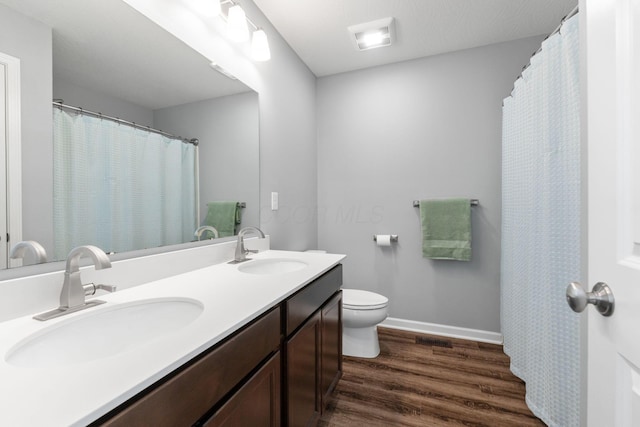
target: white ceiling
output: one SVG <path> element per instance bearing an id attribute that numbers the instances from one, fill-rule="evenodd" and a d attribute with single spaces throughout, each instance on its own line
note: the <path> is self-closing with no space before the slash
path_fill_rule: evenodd
<path id="1" fill-rule="evenodd" d="M 324 76 L 364 68 L 538 35 L 547 35 L 555 29 L 566 15 L 578 4 L 578 0 L 253 0 L 289 44 L 316 76 Z M 395 17 L 396 41 L 393 46 L 357 52 L 349 37 L 348 26 L 376 20 L 385 17 Z"/>
<path id="2" fill-rule="evenodd" d="M 227 78 L 211 68 L 208 60 L 129 6 L 121 0 L 101 0 L 97 1 L 77 0 L 0 0 L 0 4 L 40 21 L 53 29 L 53 78 L 62 78 L 81 86 L 128 101 L 153 110 L 251 90 L 240 82 Z"/>

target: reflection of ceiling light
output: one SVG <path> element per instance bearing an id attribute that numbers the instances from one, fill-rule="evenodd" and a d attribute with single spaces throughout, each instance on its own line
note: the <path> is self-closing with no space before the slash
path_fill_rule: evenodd
<path id="1" fill-rule="evenodd" d="M 251 49 L 252 56 L 255 61 L 267 61 L 271 58 L 269 45 L 266 34 L 262 29 L 258 29 L 253 32 L 252 40 Z"/>
<path id="2" fill-rule="evenodd" d="M 237 42 L 245 41 L 249 39 L 249 33 L 246 16 L 244 11 L 239 5 L 235 5 L 229 8 L 228 15 L 227 29 L 229 38 Z"/>
<path id="3" fill-rule="evenodd" d="M 391 17 L 387 17 L 379 20 L 347 27 L 351 38 L 355 44 L 356 49 L 361 50 L 365 50 L 379 47 L 390 46 L 394 39 L 394 19 Z"/>
<path id="4" fill-rule="evenodd" d="M 212 68 L 227 77 L 233 80 L 237 80 L 237 78 L 223 67 L 213 62 L 210 63 L 211 68 Z"/>

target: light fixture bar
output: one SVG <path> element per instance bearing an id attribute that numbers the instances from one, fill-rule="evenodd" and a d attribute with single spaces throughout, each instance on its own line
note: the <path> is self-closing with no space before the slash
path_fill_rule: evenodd
<path id="1" fill-rule="evenodd" d="M 212 18 L 221 14 L 221 5 L 220 1 L 216 0 L 186 0 L 189 7 L 199 14 L 200 14 L 208 18 Z"/>

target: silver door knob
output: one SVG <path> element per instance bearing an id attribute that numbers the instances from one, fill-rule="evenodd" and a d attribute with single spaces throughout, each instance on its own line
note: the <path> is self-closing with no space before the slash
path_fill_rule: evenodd
<path id="1" fill-rule="evenodd" d="M 614 310 L 615 300 L 612 292 L 608 285 L 602 281 L 595 284 L 591 292 L 586 292 L 582 285 L 577 282 L 573 282 L 567 287 L 566 294 L 566 300 L 573 311 L 578 312 L 582 312 L 588 304 L 593 304 L 600 313 L 604 316 L 611 316 Z"/>

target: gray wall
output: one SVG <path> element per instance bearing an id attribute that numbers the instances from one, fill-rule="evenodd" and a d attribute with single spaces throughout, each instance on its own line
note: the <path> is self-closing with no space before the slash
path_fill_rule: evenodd
<path id="1" fill-rule="evenodd" d="M 317 246 L 317 224 L 316 215 L 317 193 L 317 135 L 316 112 L 316 78 L 274 28 L 252 1 L 246 0 L 242 5 L 248 16 L 268 33 L 272 59 L 263 63 L 256 63 L 256 77 L 245 79 L 245 83 L 258 91 L 260 104 L 260 170 L 261 228 L 271 236 L 271 245 L 273 249 L 301 250 Z M 273 190 L 279 192 L 280 206 L 278 211 L 270 211 L 270 195 Z"/>
<path id="2" fill-rule="evenodd" d="M 51 108 L 52 92 L 51 86 L 52 74 L 52 30 L 39 22 L 23 16 L 4 6 L 0 6 L 0 51 L 4 53 L 20 59 L 21 75 L 21 134 L 22 138 L 23 240 L 37 240 L 48 248 L 52 247 L 53 238 L 52 231 L 52 120 Z M 41 191 L 44 186 L 50 187 L 50 191 Z"/>
<path id="3" fill-rule="evenodd" d="M 171 133 L 199 139 L 199 166 L 201 224 L 206 217 L 207 209 L 206 202 L 218 200 L 235 200 L 247 203 L 247 207 L 242 211 L 242 227 L 249 225 L 256 226 L 260 225 L 259 188 L 259 118 L 258 95 L 254 91 L 154 111 L 154 126 Z"/>
<path id="4" fill-rule="evenodd" d="M 515 79 L 541 41 L 536 37 L 321 78 L 318 82 L 318 243 L 320 248 L 349 255 L 344 264 L 345 287 L 370 290 L 386 295 L 390 301 L 390 317 L 490 331 L 500 331 L 501 102 L 510 92 Z M 472 209 L 472 262 L 436 261 L 422 258 L 419 210 L 411 205 L 414 199 L 464 197 L 480 199 L 480 206 Z M 399 243 L 391 248 L 376 247 L 372 239 L 372 234 L 399 234 Z"/>

